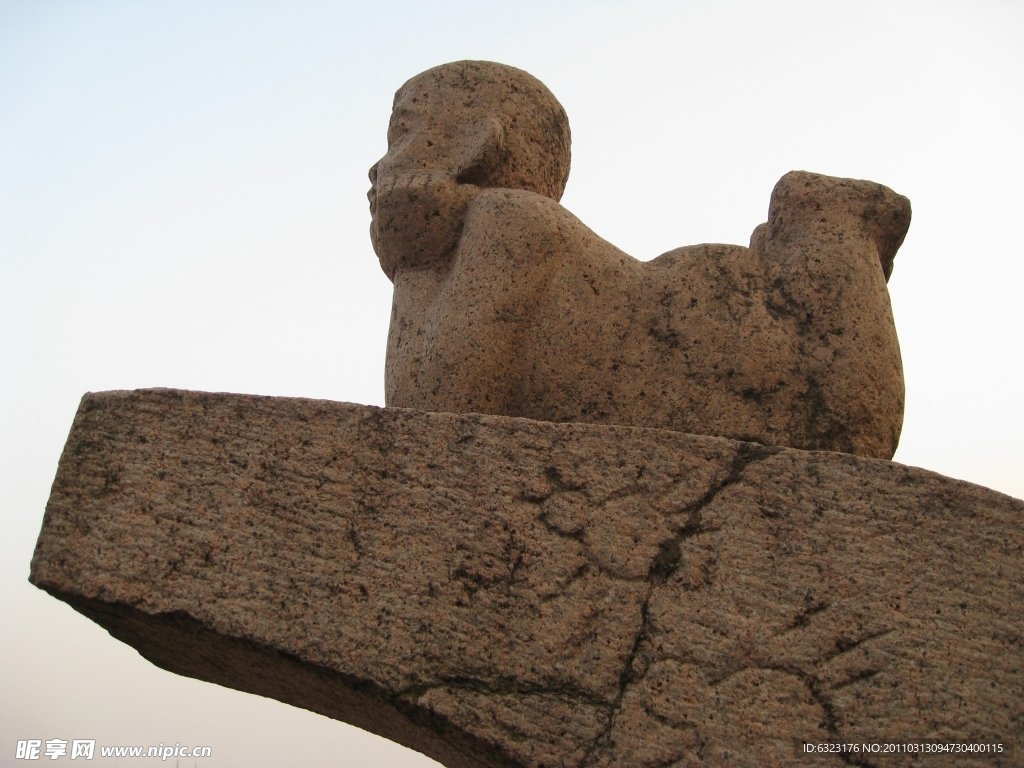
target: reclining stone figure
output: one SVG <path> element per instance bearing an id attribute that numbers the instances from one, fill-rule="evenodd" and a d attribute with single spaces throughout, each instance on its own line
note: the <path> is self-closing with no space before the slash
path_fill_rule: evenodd
<path id="1" fill-rule="evenodd" d="M 585 422 L 661 428 L 812 450 L 833 450 L 889 460 L 896 448 L 902 423 L 905 386 L 886 282 L 910 222 L 909 200 L 878 184 L 798 172 L 786 173 L 772 192 L 767 223 L 755 228 L 749 247 L 708 243 L 675 249 L 648 262 L 638 261 L 596 235 L 558 203 L 569 172 L 570 136 L 566 112 L 543 84 L 523 71 L 496 63 L 465 61 L 435 67 L 409 80 L 396 94 L 388 135 L 388 152 L 370 171 L 371 238 L 382 268 L 395 285 L 385 375 L 386 405 L 436 411 L 500 414 L 556 422 Z"/>

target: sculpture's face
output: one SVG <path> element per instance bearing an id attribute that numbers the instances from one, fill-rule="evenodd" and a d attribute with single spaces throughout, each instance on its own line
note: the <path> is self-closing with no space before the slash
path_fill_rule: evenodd
<path id="1" fill-rule="evenodd" d="M 388 153 L 369 170 L 372 185 L 368 193 L 371 213 L 371 239 L 384 272 L 393 280 L 400 269 L 432 268 L 444 263 L 457 245 L 468 203 L 479 190 L 471 184 L 460 184 L 457 179 L 471 161 L 474 115 L 450 89 L 439 89 L 419 78 L 406 84 L 394 107 L 388 133 Z"/>

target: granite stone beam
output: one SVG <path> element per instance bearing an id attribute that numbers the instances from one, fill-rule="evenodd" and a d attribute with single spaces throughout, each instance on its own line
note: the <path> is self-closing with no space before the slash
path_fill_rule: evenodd
<path id="1" fill-rule="evenodd" d="M 88 616 L 163 669 L 272 698 L 359 726 L 429 755 L 447 766 L 660 766 L 781 764 L 793 760 L 796 740 L 858 742 L 933 739 L 1005 744 L 1003 757 L 974 761 L 981 766 L 1016 764 L 1024 728 L 1024 503 L 990 490 L 895 463 L 828 452 L 806 452 L 660 430 L 376 408 L 335 402 L 160 390 L 87 394 L 81 404 L 58 468 L 32 565 L 31 582 Z M 911 759 L 857 755 L 857 765 L 910 765 Z M 815 764 L 845 764 L 833 756 Z"/>

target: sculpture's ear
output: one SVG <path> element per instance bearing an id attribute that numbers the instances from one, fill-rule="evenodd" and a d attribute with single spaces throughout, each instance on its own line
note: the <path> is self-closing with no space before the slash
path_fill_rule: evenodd
<path id="1" fill-rule="evenodd" d="M 456 181 L 461 184 L 470 184 L 483 187 L 494 186 L 492 182 L 497 176 L 506 159 L 505 131 L 500 122 L 493 116 L 487 116 L 478 121 L 466 134 L 456 150 L 457 169 L 456 174 Z"/>

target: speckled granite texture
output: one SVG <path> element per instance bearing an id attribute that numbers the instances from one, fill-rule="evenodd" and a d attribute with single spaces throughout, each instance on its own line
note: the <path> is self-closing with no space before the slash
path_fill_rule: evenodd
<path id="1" fill-rule="evenodd" d="M 658 766 L 790 764 L 796 739 L 859 741 L 922 738 L 1021 742 L 1024 713 L 1024 503 L 990 490 L 897 464 L 836 453 L 798 451 L 659 430 L 388 409 L 312 400 L 146 390 L 86 395 L 62 457 L 32 565 L 31 581 L 93 619 L 154 663 L 175 672 L 270 697 L 353 723 L 455 766 Z M 910 765 L 909 760 L 866 760 L 862 765 Z"/>
<path id="2" fill-rule="evenodd" d="M 544 420 L 656 427 L 804 449 L 825 449 L 887 459 L 894 455 L 902 424 L 905 384 L 886 282 L 911 220 L 910 201 L 879 184 L 801 172 L 785 174 L 772 192 L 766 223 L 756 228 L 749 246 L 708 244 L 678 248 L 647 262 L 638 261 L 601 238 L 558 203 L 569 172 L 569 125 L 564 110 L 542 83 L 521 70 L 488 62 L 458 62 L 431 69 L 407 82 L 396 95 L 385 155 L 370 171 L 371 238 L 382 267 L 395 284 L 385 379 L 387 405 L 441 412 L 478 412 Z M 672 144 L 652 150 L 651 165 Z"/>

